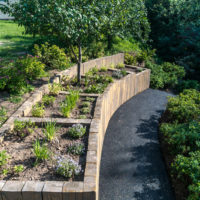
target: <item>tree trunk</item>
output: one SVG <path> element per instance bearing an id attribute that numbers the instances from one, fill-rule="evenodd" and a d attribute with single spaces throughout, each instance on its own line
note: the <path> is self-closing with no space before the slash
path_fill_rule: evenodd
<path id="1" fill-rule="evenodd" d="M 77 75 L 77 80 L 79 84 L 81 80 L 81 73 L 82 59 L 82 49 L 80 44 L 79 46 L 79 55 L 78 62 Z"/>
<path id="2" fill-rule="evenodd" d="M 108 34 L 107 37 L 107 49 L 110 50 L 112 49 L 113 43 L 113 39 L 112 35 Z"/>

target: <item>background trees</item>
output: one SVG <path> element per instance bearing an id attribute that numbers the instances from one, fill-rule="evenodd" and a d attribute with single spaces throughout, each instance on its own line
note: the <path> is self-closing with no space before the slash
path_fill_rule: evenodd
<path id="1" fill-rule="evenodd" d="M 148 9 L 148 17 L 151 24 L 151 32 L 150 36 L 153 41 L 153 47 L 157 49 L 158 56 L 161 56 L 164 60 L 176 62 L 178 64 L 184 66 L 188 73 L 187 72 L 188 77 L 193 78 L 199 79 L 200 75 L 200 59 L 199 61 L 200 52 L 200 4 L 198 0 L 194 0 L 190 1 L 186 0 L 181 0 L 177 1 L 173 0 L 161 0 L 163 1 L 155 0 L 146 0 L 146 5 Z"/>
<path id="2" fill-rule="evenodd" d="M 107 49 L 111 50 L 116 36 L 123 38 L 129 36 L 142 39 L 147 37 L 149 30 L 145 7 L 143 1 L 143 0 L 138 1 L 126 0 L 114 0 L 110 1 L 100 0 L 57 0 L 53 1 L 49 0 L 18 0 L 20 1 L 12 4 L 9 0 L 5 0 L 9 6 L 5 12 L 9 12 L 11 16 L 13 16 L 18 24 L 25 27 L 26 33 L 35 35 L 38 34 L 44 36 L 55 36 L 65 43 L 72 51 L 78 65 L 78 80 L 80 80 L 80 71 L 82 60 L 82 48 L 88 48 L 92 43 L 100 41 L 107 41 Z M 78 47 L 78 52 L 74 51 L 74 47 Z"/>

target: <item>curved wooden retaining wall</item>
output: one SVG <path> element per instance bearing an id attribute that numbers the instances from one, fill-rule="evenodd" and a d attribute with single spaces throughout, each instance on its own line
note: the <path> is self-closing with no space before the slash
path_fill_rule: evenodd
<path id="1" fill-rule="evenodd" d="M 60 182 L 48 181 L 44 182 L 34 181 L 29 181 L 25 182 L 21 181 L 0 181 L 0 200 L 98 200 L 99 188 L 99 178 L 101 154 L 104 138 L 109 121 L 112 116 L 117 109 L 128 100 L 137 94 L 149 88 L 150 80 L 150 70 L 146 69 L 138 74 L 132 73 L 120 80 L 116 81 L 108 86 L 102 95 L 98 97 L 95 109 L 94 118 L 92 120 L 58 120 L 59 123 L 90 123 L 90 129 L 88 143 L 88 147 L 85 172 L 83 182 Z M 29 113 L 33 105 L 42 99 L 43 94 L 49 94 L 48 85 L 44 85 L 29 98 L 10 118 L 3 126 L 0 130 L 0 139 L 2 138 L 6 131 L 12 129 L 15 118 L 20 119 Z M 117 54 L 117 55 L 100 58 L 87 62 L 83 64 L 81 73 L 83 74 L 87 72 L 95 66 L 99 68 L 103 66 L 107 66 L 113 64 L 124 63 L 124 54 Z M 73 77 L 76 73 L 78 69 L 74 66 L 68 70 L 63 71 L 53 78 L 52 82 L 60 82 L 63 76 Z"/>

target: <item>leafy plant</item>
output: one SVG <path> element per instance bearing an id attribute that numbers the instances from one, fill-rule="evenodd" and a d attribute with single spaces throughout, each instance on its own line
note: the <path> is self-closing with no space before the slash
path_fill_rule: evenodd
<path id="1" fill-rule="evenodd" d="M 176 87 L 177 92 L 183 92 L 183 90 L 188 89 L 195 89 L 200 91 L 200 83 L 198 81 L 194 80 L 181 80 L 183 81 L 179 81 L 178 85 Z"/>
<path id="2" fill-rule="evenodd" d="M 52 83 L 54 84 L 49 84 L 49 87 L 50 95 L 57 96 L 60 92 L 62 89 L 62 85 L 58 83 Z"/>
<path id="3" fill-rule="evenodd" d="M 45 108 L 43 104 L 41 104 L 37 103 L 34 107 L 33 105 L 32 112 L 32 116 L 35 117 L 43 117 L 45 112 L 44 108 Z"/>
<path id="4" fill-rule="evenodd" d="M 86 132 L 86 127 L 82 127 L 84 126 L 80 124 L 74 124 L 69 130 L 68 132 L 69 136 L 73 137 L 74 138 L 80 138 L 84 136 Z"/>
<path id="5" fill-rule="evenodd" d="M 85 115 L 80 115 L 79 118 L 82 119 L 87 119 L 87 116 Z"/>
<path id="6" fill-rule="evenodd" d="M 56 166 L 56 171 L 58 174 L 67 178 L 71 178 L 72 177 L 75 175 L 79 175 L 81 171 L 81 166 L 75 161 L 71 158 L 65 159 L 67 158 L 60 157 L 58 159 L 57 157 Z"/>
<path id="7" fill-rule="evenodd" d="M 169 124 L 163 123 L 160 128 L 161 133 L 163 133 L 165 137 L 165 141 L 170 145 L 170 150 L 171 150 L 173 154 L 177 155 L 178 154 L 182 154 L 187 155 L 189 152 L 198 150 L 200 147 L 200 123 L 195 121 L 191 121 L 191 122 L 183 124 Z"/>
<path id="8" fill-rule="evenodd" d="M 93 102 L 95 101 L 95 98 L 91 97 L 86 97 L 86 101 Z"/>
<path id="9" fill-rule="evenodd" d="M 34 123 L 30 121 L 26 121 L 26 122 L 15 120 L 14 123 L 14 129 L 13 131 L 19 136 L 23 138 L 27 136 L 32 133 L 33 133 L 33 128 L 35 127 L 35 123 Z"/>
<path id="10" fill-rule="evenodd" d="M 199 192 L 200 176 L 200 151 L 197 151 L 189 153 L 189 157 L 187 157 L 183 155 L 177 155 L 177 156 L 172 165 L 173 173 L 174 176 L 183 181 L 190 179 L 190 183 L 188 187 L 189 192 L 189 196 L 188 199 L 194 200 L 198 200 L 199 198 L 200 190 Z"/>
<path id="11" fill-rule="evenodd" d="M 42 103 L 46 106 L 53 105 L 54 101 L 55 103 L 56 98 L 54 96 L 44 95 L 42 99 Z"/>
<path id="12" fill-rule="evenodd" d="M 74 155 L 80 155 L 84 154 L 85 151 L 85 147 L 83 143 L 75 143 L 73 144 L 68 146 L 67 148 L 67 152 Z"/>
<path id="13" fill-rule="evenodd" d="M 81 109 L 81 113 L 84 114 L 89 114 L 90 112 L 90 108 L 86 107 L 84 107 Z"/>
<path id="14" fill-rule="evenodd" d="M 48 141 L 52 141 L 54 139 L 56 132 L 58 128 L 56 126 L 56 122 L 48 122 L 47 124 L 46 122 L 45 129 L 43 129 L 43 133 L 46 138 Z"/>
<path id="15" fill-rule="evenodd" d="M 2 172 L 3 175 L 6 176 L 7 176 L 10 171 L 9 169 L 3 169 Z"/>
<path id="16" fill-rule="evenodd" d="M 15 165 L 14 167 L 14 171 L 16 174 L 20 174 L 19 173 L 24 171 L 24 166 L 22 165 Z"/>
<path id="17" fill-rule="evenodd" d="M 169 98 L 167 108 L 167 110 L 172 121 L 173 123 L 174 121 L 174 120 L 180 123 L 192 121 L 190 120 L 198 120 L 200 115 L 200 92 L 195 90 L 183 90 L 185 91 L 178 96 Z"/>
<path id="18" fill-rule="evenodd" d="M 64 49 L 60 49 L 59 47 L 55 45 L 51 46 L 47 43 L 43 44 L 41 46 L 37 45 L 34 46 L 34 50 L 33 51 L 36 56 L 40 58 L 38 59 L 48 67 L 46 68 L 52 69 L 56 69 L 63 70 L 69 68 L 70 64 L 70 60 L 66 55 Z"/>
<path id="19" fill-rule="evenodd" d="M 10 157 L 5 150 L 1 151 L 0 152 L 0 167 L 1 169 L 3 165 L 4 166 L 6 163 L 7 165 L 7 162 Z"/>
<path id="20" fill-rule="evenodd" d="M 44 144 L 40 144 L 40 141 L 37 139 L 33 145 L 33 152 L 36 157 L 36 161 L 35 163 L 36 165 L 39 161 L 43 161 L 49 159 L 50 155 L 50 153 L 46 145 L 47 144 L 42 143 Z"/>
<path id="21" fill-rule="evenodd" d="M 104 66 L 105 67 L 101 67 L 99 71 L 102 72 L 107 72 L 108 70 L 108 68 Z"/>
<path id="22" fill-rule="evenodd" d="M 86 102 L 88 101 L 84 102 L 83 102 L 82 106 L 85 107 L 90 107 L 91 103 L 90 105 L 90 102 Z"/>
<path id="23" fill-rule="evenodd" d="M 121 70 L 119 71 L 114 71 L 112 75 L 114 78 L 119 79 L 120 79 L 127 75 L 127 74 L 126 70 Z"/>
<path id="24" fill-rule="evenodd" d="M 116 65 L 116 68 L 119 69 L 124 69 L 125 67 L 126 66 L 122 63 L 120 63 Z"/>

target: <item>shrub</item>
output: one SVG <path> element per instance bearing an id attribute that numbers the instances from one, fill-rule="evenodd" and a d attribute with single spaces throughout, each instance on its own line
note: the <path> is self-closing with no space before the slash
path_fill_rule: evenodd
<path id="1" fill-rule="evenodd" d="M 193 89 L 200 90 L 200 83 L 198 81 L 194 80 L 181 80 L 183 81 L 179 81 L 178 85 L 176 87 L 177 92 L 183 92 L 183 90 L 188 89 Z"/>
<path id="2" fill-rule="evenodd" d="M 81 166 L 75 161 L 71 158 L 65 159 L 67 158 L 60 157 L 58 159 L 57 157 L 56 164 L 56 171 L 58 174 L 67 178 L 70 178 L 74 176 L 75 175 L 79 175 L 81 171 Z"/>
<path id="3" fill-rule="evenodd" d="M 170 146 L 170 150 L 171 150 L 173 154 L 186 154 L 192 151 L 195 151 L 199 149 L 200 147 L 200 123 L 195 121 L 193 121 L 188 123 L 182 124 L 167 124 L 163 123 L 160 128 L 160 131 L 164 134 L 165 138 L 165 140 Z"/>
<path id="4" fill-rule="evenodd" d="M 52 141 L 54 139 L 56 132 L 58 128 L 56 126 L 56 122 L 48 122 L 47 124 L 46 122 L 45 129 L 43 129 L 43 133 L 46 138 L 48 141 Z"/>
<path id="5" fill-rule="evenodd" d="M 35 117 L 43 117 L 45 112 L 44 108 L 45 108 L 43 104 L 41 104 L 37 103 L 34 107 L 33 105 L 32 112 L 32 116 Z"/>
<path id="6" fill-rule="evenodd" d="M 194 152 L 189 153 L 189 157 L 184 156 L 182 155 L 178 155 L 172 165 L 173 173 L 173 175 L 184 181 L 189 179 L 188 183 L 189 187 L 188 186 L 189 194 L 188 200 L 199 200 L 200 190 L 199 186 L 200 184 L 200 151 L 196 151 Z"/>
<path id="7" fill-rule="evenodd" d="M 176 121 L 180 123 L 188 122 L 192 120 L 198 120 L 200 115 L 200 92 L 195 90 L 183 90 L 185 91 L 178 96 L 169 98 L 167 108 L 168 113 L 169 111 L 169 117 L 170 117 L 172 122 Z"/>
<path id="8" fill-rule="evenodd" d="M 68 146 L 67 148 L 67 152 L 74 155 L 82 155 L 85 151 L 85 147 L 83 143 L 75 143 L 73 144 Z"/>
<path id="9" fill-rule="evenodd" d="M 36 157 L 36 161 L 35 164 L 36 164 L 40 161 L 42 161 L 47 160 L 50 156 L 49 150 L 48 149 L 44 143 L 41 145 L 39 140 L 37 139 L 33 145 L 33 153 L 34 153 Z"/>
<path id="10" fill-rule="evenodd" d="M 69 68 L 70 64 L 70 60 L 66 55 L 64 51 L 64 49 L 60 49 L 59 47 L 55 45 L 51 46 L 47 43 L 45 43 L 40 46 L 36 45 L 35 44 L 34 49 L 33 51 L 36 56 L 47 66 L 47 68 L 51 69 L 55 69 L 62 70 Z"/>
<path id="11" fill-rule="evenodd" d="M 53 105 L 54 101 L 55 103 L 56 98 L 54 96 L 44 95 L 42 99 L 42 103 L 46 106 Z"/>
<path id="12" fill-rule="evenodd" d="M 1 67 L 0 70 L 0 88 L 1 90 L 6 89 L 11 92 L 16 93 L 20 93 L 22 89 L 27 87 L 27 82 L 35 79 L 41 77 L 44 73 L 44 65 L 35 57 L 28 56 L 22 59 L 18 59 L 14 62 L 5 67 Z"/>
<path id="13" fill-rule="evenodd" d="M 160 65 L 153 63 L 155 62 L 147 61 L 146 64 L 146 68 L 152 69 L 151 70 L 151 87 L 154 88 L 158 89 L 159 88 L 173 88 L 178 84 L 178 80 L 183 78 L 185 75 L 185 71 L 183 67 L 166 62 Z"/>
<path id="14" fill-rule="evenodd" d="M 101 67 L 99 71 L 102 72 L 107 72 L 108 70 L 108 68 L 106 67 Z"/>
<path id="15" fill-rule="evenodd" d="M 69 129 L 68 133 L 70 137 L 76 138 L 80 138 L 85 135 L 86 131 L 86 127 L 82 127 L 84 126 L 80 124 L 76 124 L 74 125 Z"/>
<path id="16" fill-rule="evenodd" d="M 137 65 L 137 60 L 135 55 L 133 54 L 125 53 L 125 64 L 130 65 Z"/>

